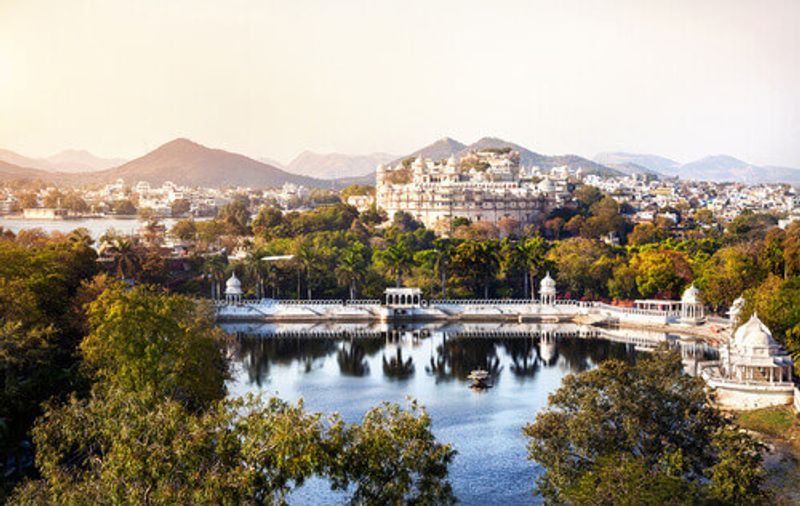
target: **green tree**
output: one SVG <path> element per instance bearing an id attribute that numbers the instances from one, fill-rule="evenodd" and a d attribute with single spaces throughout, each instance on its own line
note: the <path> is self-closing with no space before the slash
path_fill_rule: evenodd
<path id="1" fill-rule="evenodd" d="M 171 204 L 171 214 L 173 217 L 177 217 L 186 215 L 191 209 L 191 204 L 188 199 L 183 198 L 179 198 L 174 200 Z"/>
<path id="2" fill-rule="evenodd" d="M 472 241 L 468 240 L 461 243 L 454 248 L 452 259 L 455 270 L 470 284 L 474 294 L 480 293 L 482 288 L 484 298 L 488 300 L 491 285 L 495 280 L 501 263 L 499 242 L 494 240 L 480 241 Z"/>
<path id="3" fill-rule="evenodd" d="M 121 215 L 127 215 L 131 216 L 136 214 L 137 210 L 133 203 L 128 199 L 116 201 L 113 206 L 113 210 L 114 214 Z"/>
<path id="4" fill-rule="evenodd" d="M 357 286 L 364 278 L 367 265 L 367 249 L 361 242 L 354 242 L 342 251 L 338 259 L 338 264 L 336 270 L 336 277 L 340 284 L 348 289 L 348 295 L 351 300 L 356 298 L 356 292 Z"/>
<path id="5" fill-rule="evenodd" d="M 377 252 L 378 262 L 383 265 L 386 269 L 395 279 L 397 288 L 402 285 L 402 277 L 404 273 L 408 271 L 413 263 L 413 255 L 408 246 L 404 242 L 392 244 L 385 249 Z"/>
<path id="6" fill-rule="evenodd" d="M 100 380 L 128 391 L 139 392 L 150 391 L 188 402 L 192 406 L 204 406 L 224 395 L 224 382 L 227 377 L 227 366 L 221 350 L 224 341 L 222 332 L 215 326 L 210 308 L 182 295 L 168 295 L 140 285 L 129 289 L 119 287 L 108 290 L 90 304 L 87 312 L 90 331 L 81 344 L 81 350 L 87 363 Z"/>
<path id="7" fill-rule="evenodd" d="M 557 503 L 581 503 L 593 485 L 600 493 L 591 504 L 649 504 L 675 493 L 676 498 L 689 496 L 691 503 L 713 500 L 738 504 L 759 504 L 766 500 L 762 486 L 761 445 L 742 433 L 723 415 L 710 404 L 703 380 L 684 375 L 680 354 L 664 345 L 651 356 L 647 356 L 633 365 L 609 359 L 595 369 L 566 377 L 558 391 L 549 397 L 549 409 L 538 414 L 534 423 L 527 425 L 522 432 L 529 438 L 529 458 L 539 463 L 545 470 L 537 479 L 537 490 L 546 500 Z M 642 484 L 641 488 L 632 488 L 630 483 L 621 483 L 626 478 Z M 736 455 L 747 457 L 737 461 Z"/>

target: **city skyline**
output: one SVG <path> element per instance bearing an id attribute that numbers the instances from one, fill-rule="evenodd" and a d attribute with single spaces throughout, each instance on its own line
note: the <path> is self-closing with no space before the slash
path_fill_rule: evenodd
<path id="1" fill-rule="evenodd" d="M 354 154 L 374 152 L 407 153 L 446 135 L 468 143 L 484 136 L 497 136 L 547 154 L 574 153 L 590 158 L 602 150 L 653 153 L 685 162 L 723 152 L 755 164 L 800 167 L 800 91 L 800 72 L 795 55 L 800 37 L 791 27 L 800 9 L 794 2 L 706 2 L 702 3 L 566 2 L 555 7 L 543 2 L 503 2 L 499 6 L 468 2 L 407 3 L 235 2 L 222 5 L 209 2 L 138 3 L 118 2 L 7 2 L 0 3 L 0 116 L 0 146 L 30 156 L 45 156 L 68 148 L 86 149 L 100 156 L 133 158 L 179 136 L 215 147 L 286 162 L 304 150 Z"/>

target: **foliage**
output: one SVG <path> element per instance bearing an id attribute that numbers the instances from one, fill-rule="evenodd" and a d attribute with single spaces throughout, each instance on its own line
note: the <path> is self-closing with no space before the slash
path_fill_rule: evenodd
<path id="1" fill-rule="evenodd" d="M 265 401 L 256 397 L 216 402 L 203 412 L 194 413 L 177 401 L 114 389 L 99 389 L 87 400 L 72 399 L 63 407 L 50 405 L 33 432 L 42 480 L 32 481 L 17 489 L 12 504 L 66 503 L 70 504 L 109 503 L 193 504 L 198 503 L 242 504 L 285 504 L 289 493 L 313 476 L 326 477 L 334 488 L 352 491 L 352 504 L 443 503 L 455 502 L 446 476 L 454 451 L 432 438 L 429 415 L 412 403 L 407 411 L 389 403 L 367 413 L 362 424 L 345 425 L 337 416 L 324 417 L 318 413 L 306 413 L 301 402 L 293 406 L 274 397 Z"/>
<path id="2" fill-rule="evenodd" d="M 112 385 L 132 392 L 153 391 L 169 397 L 187 402 L 191 406 L 203 406 L 225 395 L 224 381 L 227 377 L 227 367 L 221 350 L 222 334 L 208 314 L 209 309 L 182 295 L 168 295 L 140 285 L 127 290 L 120 286 L 107 290 L 88 306 L 87 314 L 90 332 L 80 345 L 87 364 L 98 378 Z"/>
<path id="3" fill-rule="evenodd" d="M 614 360 L 605 361 L 596 369 L 566 377 L 558 391 L 549 397 L 549 409 L 538 414 L 535 421 L 524 428 L 524 434 L 529 438 L 528 455 L 545 469 L 537 480 L 537 490 L 546 500 L 558 503 L 582 503 L 593 488 L 599 486 L 597 504 L 639 503 L 648 504 L 671 496 L 692 498 L 685 503 L 712 500 L 736 504 L 756 504 L 765 500 L 762 484 L 760 444 L 736 429 L 727 418 L 710 405 L 702 379 L 690 377 L 683 373 L 680 354 L 664 345 L 652 355 L 632 365 Z M 643 488 L 635 488 L 627 480 L 641 484 Z"/>

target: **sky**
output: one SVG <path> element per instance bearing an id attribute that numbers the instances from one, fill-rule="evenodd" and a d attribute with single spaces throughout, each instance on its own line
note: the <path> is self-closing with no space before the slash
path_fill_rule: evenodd
<path id="1" fill-rule="evenodd" d="M 726 153 L 756 164 L 800 166 L 800 0 L 471 1 L 181 0 L 160 1 L 138 0 L 0 0 L 0 146 L 30 156 L 46 156 L 64 149 L 87 149 L 101 156 L 137 157 L 176 137 L 186 137 L 206 145 L 286 162 L 302 151 L 354 153 L 383 152 L 405 154 L 447 135 L 468 144 L 484 136 L 497 136 L 545 154 L 572 153 L 590 157 L 601 151 L 651 152 L 685 162 L 707 155 Z"/>

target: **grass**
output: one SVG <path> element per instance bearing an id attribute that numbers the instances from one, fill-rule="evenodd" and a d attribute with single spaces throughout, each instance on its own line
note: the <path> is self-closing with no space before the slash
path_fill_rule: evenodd
<path id="1" fill-rule="evenodd" d="M 743 411 L 734 413 L 738 425 L 742 428 L 753 432 L 756 437 L 769 446 L 769 450 L 765 455 L 764 466 L 767 472 L 766 487 L 774 494 L 773 503 L 777 506 L 800 504 L 800 419 L 794 412 L 792 406 L 779 406 L 750 411 Z"/>
<path id="2" fill-rule="evenodd" d="M 736 417 L 738 423 L 742 428 L 775 437 L 788 439 L 800 432 L 800 422 L 790 406 L 779 406 L 750 411 L 738 412 Z"/>

